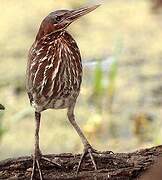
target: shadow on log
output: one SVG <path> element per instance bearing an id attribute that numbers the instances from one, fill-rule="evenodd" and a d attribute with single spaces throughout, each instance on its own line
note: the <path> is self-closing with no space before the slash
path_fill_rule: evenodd
<path id="1" fill-rule="evenodd" d="M 60 179 L 62 180 L 66 179 L 77 180 L 94 180 L 92 179 L 101 180 L 127 180 L 131 179 L 148 180 L 152 180 L 148 177 L 155 177 L 154 172 L 156 176 L 156 180 L 162 179 L 160 176 L 162 175 L 162 164 L 157 161 L 161 158 L 162 162 L 162 146 L 158 146 L 152 148 L 139 150 L 132 153 L 124 153 L 108 154 L 104 153 L 101 155 L 96 155 L 95 160 L 99 169 L 95 172 L 88 156 L 85 160 L 81 168 L 80 173 L 76 177 L 76 169 L 81 155 L 75 155 L 67 153 L 63 154 L 55 155 L 45 155 L 56 162 L 56 161 L 61 164 L 65 168 L 61 170 L 55 167 L 48 163 L 43 161 L 41 164 L 41 166 L 43 173 L 44 180 Z M 30 179 L 32 168 L 32 157 L 27 156 L 13 159 L 8 159 L 0 162 L 0 179 L 17 180 L 21 179 L 26 180 Z M 37 171 L 35 179 L 39 179 L 39 175 Z"/>

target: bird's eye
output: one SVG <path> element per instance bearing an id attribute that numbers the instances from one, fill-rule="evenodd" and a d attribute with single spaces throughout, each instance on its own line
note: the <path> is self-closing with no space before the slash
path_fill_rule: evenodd
<path id="1" fill-rule="evenodd" d="M 58 22 L 62 19 L 60 18 L 62 17 L 58 16 L 54 19 Z"/>

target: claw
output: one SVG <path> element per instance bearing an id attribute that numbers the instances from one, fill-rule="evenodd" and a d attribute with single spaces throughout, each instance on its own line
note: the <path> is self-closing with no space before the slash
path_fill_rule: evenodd
<path id="1" fill-rule="evenodd" d="M 32 170 L 31 179 L 29 180 L 33 180 L 34 176 L 35 168 L 36 167 L 35 162 L 36 162 L 33 158 L 33 166 Z"/>
<path id="2" fill-rule="evenodd" d="M 50 163 L 59 168 L 64 169 L 59 163 L 55 162 L 54 162 L 48 158 L 47 158 L 43 156 L 42 155 L 41 159 Z"/>
<path id="3" fill-rule="evenodd" d="M 96 171 L 97 169 L 97 165 L 96 165 L 92 152 L 93 154 L 93 149 L 88 149 L 88 152 L 92 161 L 93 165 L 95 169 Z"/>
<path id="4" fill-rule="evenodd" d="M 40 165 L 40 160 L 43 160 L 48 162 L 54 165 L 55 166 L 60 168 L 63 169 L 63 168 L 59 163 L 55 162 L 54 162 L 48 158 L 45 157 L 40 154 L 39 154 L 38 158 L 37 156 L 33 156 L 33 167 L 32 171 L 31 178 L 30 180 L 34 180 L 34 178 L 36 167 L 38 168 L 38 169 L 40 180 L 43 180 L 43 176 L 42 171 Z"/>
<path id="5" fill-rule="evenodd" d="M 41 160 L 35 157 L 33 157 L 33 167 L 32 171 L 31 180 L 34 180 L 34 176 L 36 167 L 37 166 L 39 172 L 40 180 L 44 180 L 43 179 L 42 171 L 41 170 L 39 160 Z"/>
<path id="6" fill-rule="evenodd" d="M 93 149 L 93 153 L 98 154 L 114 154 L 114 152 L 112 151 L 100 151 Z"/>
<path id="7" fill-rule="evenodd" d="M 42 172 L 40 166 L 39 160 L 36 159 L 36 163 L 38 168 L 40 179 L 41 180 L 43 180 L 43 177 Z"/>
<path id="8" fill-rule="evenodd" d="M 84 150 L 84 151 L 79 162 L 79 164 L 77 168 L 76 174 L 78 175 L 79 171 L 81 167 L 81 165 L 85 156 L 88 154 L 89 154 L 92 162 L 95 170 L 97 170 L 97 166 L 95 162 L 95 160 L 93 156 L 93 153 L 97 153 L 96 152 L 91 146 L 85 149 Z"/>
<path id="9" fill-rule="evenodd" d="M 90 155 L 91 160 L 93 164 L 94 169 L 97 170 L 97 166 L 95 161 L 93 153 L 94 154 L 100 154 L 98 155 L 103 154 L 115 154 L 111 151 L 102 151 L 104 152 L 93 149 L 91 146 L 86 147 L 88 148 L 85 148 L 80 160 L 77 168 L 76 174 L 78 175 L 79 171 L 81 167 L 81 165 L 85 156 L 88 154 Z"/>

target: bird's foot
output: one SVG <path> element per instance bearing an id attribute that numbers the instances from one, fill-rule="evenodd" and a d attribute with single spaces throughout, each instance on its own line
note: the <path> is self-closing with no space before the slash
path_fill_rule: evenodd
<path id="1" fill-rule="evenodd" d="M 90 145 L 87 145 L 84 149 L 83 153 L 79 162 L 79 164 L 77 168 L 77 172 L 76 170 L 77 176 L 80 170 L 81 166 L 81 165 L 85 156 L 86 156 L 88 153 L 90 157 L 93 164 L 94 169 L 97 170 L 97 167 L 94 156 L 98 155 L 101 156 L 103 154 L 113 154 L 113 152 L 111 151 L 104 151 L 104 152 L 93 149 Z"/>
<path id="2" fill-rule="evenodd" d="M 40 180 L 44 180 L 43 179 L 42 171 L 40 165 L 40 160 L 42 156 L 43 155 L 39 152 L 40 153 L 35 153 L 33 157 L 33 165 L 32 169 L 31 180 L 34 180 L 34 176 L 36 168 L 38 168 L 38 169 Z"/>
<path id="3" fill-rule="evenodd" d="M 50 163 L 56 167 L 63 169 L 61 168 L 63 168 L 59 163 L 55 162 L 54 162 L 50 159 L 42 155 L 40 151 L 38 152 L 40 153 L 35 153 L 33 157 L 33 165 L 32 169 L 31 180 L 34 180 L 34 177 L 36 169 L 37 167 L 39 174 L 40 180 L 43 180 L 43 176 L 42 171 L 40 165 L 40 161 L 42 160 Z"/>
<path id="4" fill-rule="evenodd" d="M 94 153 L 100 156 L 100 155 L 107 154 L 114 154 L 114 152 L 112 151 L 99 151 L 95 149 L 93 149 L 93 153 Z"/>

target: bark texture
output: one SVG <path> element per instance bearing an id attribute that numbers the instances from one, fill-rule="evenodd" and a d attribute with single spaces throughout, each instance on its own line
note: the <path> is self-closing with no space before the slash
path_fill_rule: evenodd
<path id="1" fill-rule="evenodd" d="M 149 170 L 153 167 L 152 165 L 156 163 L 162 156 L 162 146 L 159 146 L 150 148 L 139 150 L 132 153 L 121 153 L 109 154 L 105 152 L 101 155 L 95 155 L 95 160 L 99 169 L 95 172 L 94 170 L 89 157 L 86 157 L 81 167 L 80 173 L 76 177 L 76 171 L 79 160 L 81 155 L 79 154 L 75 155 L 68 153 L 56 155 L 57 154 L 45 155 L 50 159 L 61 164 L 64 169 L 60 169 L 45 161 L 41 161 L 41 167 L 43 174 L 44 180 L 60 179 L 63 180 L 67 179 L 70 180 L 94 180 L 92 179 L 101 180 L 120 180 L 139 179 L 147 176 L 147 172 L 150 172 L 145 170 Z M 21 157 L 12 159 L 8 159 L 0 162 L 0 179 L 17 180 L 21 179 L 26 180 L 30 179 L 32 168 L 32 157 L 27 156 L 25 157 Z M 36 170 L 36 175 L 35 179 L 39 179 L 39 174 Z"/>

